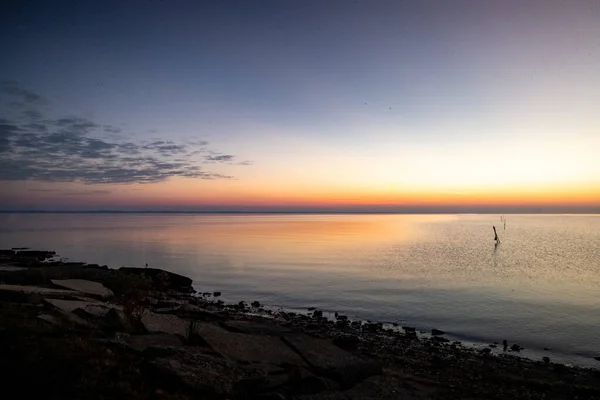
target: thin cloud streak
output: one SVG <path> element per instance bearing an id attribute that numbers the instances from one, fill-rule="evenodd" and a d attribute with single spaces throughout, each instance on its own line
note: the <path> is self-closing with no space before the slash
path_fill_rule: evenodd
<path id="1" fill-rule="evenodd" d="M 201 179 L 233 179 L 232 176 L 206 169 L 200 164 L 239 164 L 231 154 L 221 154 L 207 148 L 208 142 L 197 140 L 182 143 L 160 140 L 139 143 L 125 140 L 121 128 L 98 124 L 88 119 L 75 116 L 62 117 L 57 119 L 44 119 L 41 111 L 30 107 L 48 103 L 43 97 L 19 86 L 16 82 L 4 83 L 0 92 L 2 100 L 26 109 L 20 113 L 20 118 L 0 119 L 0 181 L 19 181 L 32 180 L 52 182 L 81 182 L 85 184 L 124 184 L 161 182 L 173 177 L 181 177 Z"/>

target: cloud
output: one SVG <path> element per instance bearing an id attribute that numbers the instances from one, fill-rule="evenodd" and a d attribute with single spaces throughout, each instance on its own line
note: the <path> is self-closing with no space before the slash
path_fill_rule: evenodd
<path id="1" fill-rule="evenodd" d="M 229 162 L 233 161 L 234 157 L 233 155 L 223 154 L 225 155 L 213 155 L 207 156 L 206 155 L 205 160 L 209 162 Z"/>
<path id="2" fill-rule="evenodd" d="M 25 105 L 38 105 L 45 104 L 46 100 L 41 96 L 22 87 L 18 82 L 14 81 L 2 81 L 0 84 L 0 93 L 4 96 L 10 96 L 14 98 L 13 103 Z"/>
<path id="3" fill-rule="evenodd" d="M 86 184 L 129 183 L 149 183 L 160 182 L 173 177 L 182 177 L 204 179 L 233 179 L 228 175 L 205 169 L 201 164 L 235 163 L 235 156 L 228 154 L 221 154 L 208 148 L 208 141 L 194 140 L 180 143 L 172 141 L 157 140 L 150 142 L 137 142 L 125 140 L 124 136 L 119 136 L 121 129 L 76 116 L 71 116 L 54 119 L 45 119 L 39 110 L 31 109 L 22 115 L 26 118 L 0 119 L 0 180 L 9 181 L 32 180 L 52 182 L 81 182 Z M 44 101 L 42 97 L 19 86 L 13 82 L 1 89 L 3 96 L 13 96 L 31 105 Z M 101 193 L 89 191 L 92 195 Z"/>

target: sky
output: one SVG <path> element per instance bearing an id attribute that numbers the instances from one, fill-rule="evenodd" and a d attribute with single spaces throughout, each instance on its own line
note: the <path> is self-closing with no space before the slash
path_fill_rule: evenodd
<path id="1" fill-rule="evenodd" d="M 5 1 L 0 10 L 0 210 L 97 210 L 479 212 L 489 211 L 600 212 L 600 3 L 596 0 L 559 0 L 235 1 L 57 1 Z"/>

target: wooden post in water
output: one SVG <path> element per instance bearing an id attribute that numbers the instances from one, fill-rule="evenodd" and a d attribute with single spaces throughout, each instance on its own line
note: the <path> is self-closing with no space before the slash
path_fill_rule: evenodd
<path id="1" fill-rule="evenodd" d="M 493 226 L 494 234 L 494 239 L 496 243 L 496 244 L 500 243 L 500 240 L 497 234 L 495 226 Z"/>

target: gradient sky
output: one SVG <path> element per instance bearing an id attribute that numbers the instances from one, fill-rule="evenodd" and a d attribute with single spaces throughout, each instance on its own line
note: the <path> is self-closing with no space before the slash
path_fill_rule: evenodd
<path id="1" fill-rule="evenodd" d="M 449 210 L 472 211 L 523 209 L 600 212 L 600 1 L 555 0 L 251 1 L 174 1 L 3 1 L 0 19 L 0 189 L 0 209 L 85 210 L 109 209 L 132 210 Z"/>

